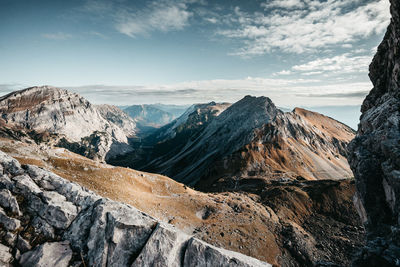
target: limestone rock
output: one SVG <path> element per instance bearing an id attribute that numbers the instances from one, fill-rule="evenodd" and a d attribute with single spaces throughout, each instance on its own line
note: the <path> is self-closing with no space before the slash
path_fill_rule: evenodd
<path id="1" fill-rule="evenodd" d="M 16 219 L 8 217 L 2 208 L 0 206 L 0 225 L 2 225 L 5 229 L 9 231 L 13 231 L 20 227 L 20 221 Z"/>
<path id="2" fill-rule="evenodd" d="M 184 256 L 188 241 L 191 238 L 188 235 L 175 231 L 168 226 L 159 224 L 154 231 L 145 245 L 140 254 L 132 265 L 132 267 L 140 266 L 145 267 L 150 265 L 153 266 L 163 266 L 178 267 L 183 266 L 182 260 Z"/>
<path id="3" fill-rule="evenodd" d="M 135 136 L 136 122 L 127 114 L 119 108 L 115 106 L 111 105 L 103 104 L 101 105 L 97 105 L 95 106 L 96 108 L 105 119 L 113 123 L 121 128 L 128 137 L 132 137 Z"/>
<path id="4" fill-rule="evenodd" d="M 0 165 L 8 175 L 0 175 L 0 183 L 5 184 L 9 187 L 8 191 L 2 190 L 7 208 L 10 199 L 16 199 L 21 213 L 20 220 L 10 217 L 0 208 L 0 224 L 5 226 L 1 233 L 10 247 L 0 246 L 0 265 L 5 265 L 11 262 L 18 262 L 22 266 L 78 266 L 82 264 L 88 266 L 203 266 L 202 264 L 226 266 L 271 266 L 268 264 L 244 255 L 217 248 L 198 240 L 183 233 L 171 226 L 161 223 L 131 206 L 104 198 L 74 183 L 67 181 L 55 174 L 37 167 L 27 165 L 22 167 L 15 164 L 8 164 L 14 160 L 0 150 Z"/>
<path id="5" fill-rule="evenodd" d="M 12 259 L 12 254 L 10 252 L 10 248 L 6 246 L 5 246 L 0 243 L 0 265 L 3 266 L 11 266 L 10 263 L 11 263 L 13 258 Z"/>
<path id="6" fill-rule="evenodd" d="M 43 197 L 45 200 L 46 204 L 44 209 L 39 211 L 40 216 L 46 220 L 49 224 L 56 228 L 62 229 L 66 229 L 77 215 L 77 207 L 72 204 L 71 202 L 67 201 L 65 197 L 56 192 L 50 192 L 46 191 L 43 193 Z"/>
<path id="7" fill-rule="evenodd" d="M 16 128 L 26 130 L 28 135 L 32 137 L 36 143 L 44 141 L 62 146 L 80 154 L 91 158 L 103 160 L 132 150 L 128 143 L 128 137 L 132 134 L 127 134 L 128 130 L 102 116 L 101 112 L 97 108 L 84 98 L 77 94 L 61 89 L 49 86 L 43 86 L 39 87 L 33 87 L 11 93 L 0 98 L 0 111 L 2 115 L 2 120 L 6 125 L 12 129 Z M 125 127 L 135 127 L 134 123 Z M 135 131 L 132 128 L 130 132 Z"/>
<path id="8" fill-rule="evenodd" d="M 2 189 L 1 191 L 0 189 L 0 206 L 11 211 L 13 213 L 17 215 L 20 215 L 20 212 L 18 203 L 14 196 L 13 197 L 10 191 L 6 189 Z"/>
<path id="9" fill-rule="evenodd" d="M 22 267 L 49 266 L 65 267 L 69 266 L 69 263 L 72 257 L 72 251 L 70 248 L 68 240 L 67 241 L 59 242 L 45 243 L 39 246 L 33 250 L 22 254 L 19 262 Z"/>
<path id="10" fill-rule="evenodd" d="M 191 267 L 214 266 L 228 267 L 233 266 L 243 267 L 254 266 L 272 266 L 270 265 L 256 260 L 235 252 L 229 251 L 212 246 L 209 245 L 202 241 L 192 238 L 188 243 L 185 254 L 184 261 L 184 267 Z"/>

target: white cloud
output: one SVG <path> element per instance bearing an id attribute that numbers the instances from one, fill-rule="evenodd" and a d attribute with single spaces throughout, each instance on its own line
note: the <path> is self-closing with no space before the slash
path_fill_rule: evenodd
<path id="1" fill-rule="evenodd" d="M 314 75 L 318 75 L 323 73 L 323 71 L 313 71 L 311 72 L 307 72 L 301 73 L 301 75 L 308 76 Z"/>
<path id="2" fill-rule="evenodd" d="M 385 0 L 377 0 L 367 3 L 360 0 L 328 0 L 324 1 L 318 0 L 303 0 L 306 7 L 302 9 L 297 9 L 288 11 L 283 7 L 275 11 L 276 6 L 276 1 L 271 2 L 275 7 L 267 15 L 260 13 L 251 14 L 242 12 L 236 12 L 238 25 L 234 28 L 219 31 L 218 34 L 230 38 L 235 38 L 243 40 L 244 44 L 241 49 L 235 51 L 234 55 L 251 56 L 264 54 L 274 50 L 280 50 L 291 53 L 297 53 L 312 52 L 318 49 L 327 49 L 331 47 L 340 46 L 350 47 L 351 44 L 364 39 L 373 34 L 382 33 L 386 28 L 389 22 L 390 17 L 389 10 L 389 1 Z M 296 1 L 278 1 L 284 5 L 295 4 Z M 265 4 L 263 6 L 267 8 L 272 6 Z"/>
<path id="3" fill-rule="evenodd" d="M 80 93 L 94 103 L 105 103 L 121 105 L 126 105 L 161 102 L 161 103 L 180 104 L 189 104 L 214 101 L 221 102 L 234 102 L 249 94 L 257 96 L 269 96 L 277 106 L 287 106 L 338 105 L 338 98 L 341 105 L 360 105 L 364 97 L 365 93 L 361 94 L 360 92 L 366 92 L 372 87 L 370 82 L 337 82 L 331 83 L 315 79 L 271 79 L 256 77 L 248 77 L 243 79 L 229 80 L 222 79 L 214 80 L 209 80 L 191 81 L 173 84 L 136 86 L 116 86 L 92 85 L 77 87 L 63 87 Z"/>
<path id="4" fill-rule="evenodd" d="M 213 24 L 215 24 L 219 21 L 217 19 L 212 17 L 213 18 L 207 18 L 203 19 Z"/>
<path id="5" fill-rule="evenodd" d="M 354 46 L 351 44 L 343 44 L 342 47 L 345 48 L 351 48 Z"/>
<path id="6" fill-rule="evenodd" d="M 305 4 L 300 0 L 275 0 L 271 1 L 268 1 L 264 3 L 261 4 L 261 7 L 264 7 L 265 9 L 274 8 L 279 8 L 292 9 L 301 8 L 305 7 Z"/>
<path id="7" fill-rule="evenodd" d="M 275 76 L 280 75 L 289 75 L 293 73 L 289 70 L 282 70 L 282 71 L 274 73 L 273 75 Z"/>
<path id="8" fill-rule="evenodd" d="M 64 40 L 71 39 L 73 36 L 70 34 L 62 32 L 59 32 L 55 33 L 46 33 L 42 34 L 42 38 L 43 37 L 47 39 L 54 40 Z"/>
<path id="9" fill-rule="evenodd" d="M 361 54 L 369 52 L 367 51 L 369 50 L 362 48 L 358 48 L 360 49 L 356 49 L 351 52 L 355 54 Z"/>
<path id="10" fill-rule="evenodd" d="M 309 74 L 315 74 L 327 72 L 332 73 L 345 73 L 347 74 L 352 73 L 363 72 L 367 72 L 369 63 L 371 62 L 371 56 L 354 56 L 349 53 L 344 53 L 346 54 L 338 55 L 333 57 L 316 59 L 303 64 L 293 66 L 292 68 L 294 71 L 305 72 Z"/>
<path id="11" fill-rule="evenodd" d="M 120 10 L 117 18 L 116 29 L 121 33 L 133 37 L 140 35 L 146 35 L 153 31 L 159 31 L 166 32 L 174 30 L 180 30 L 187 26 L 192 13 L 187 10 L 187 4 L 171 1 L 162 1 L 160 2 L 153 2 L 145 9 L 139 12 L 135 11 Z"/>

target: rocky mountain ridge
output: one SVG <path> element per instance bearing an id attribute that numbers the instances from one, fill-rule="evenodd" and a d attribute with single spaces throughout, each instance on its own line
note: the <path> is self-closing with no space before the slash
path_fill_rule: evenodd
<path id="1" fill-rule="evenodd" d="M 134 129 L 129 129 L 102 116 L 98 109 L 88 101 L 79 95 L 65 90 L 49 86 L 43 86 L 41 87 L 33 87 L 11 93 L 0 98 L 1 123 L 10 129 L 24 131 L 33 131 L 38 139 L 47 141 L 59 146 L 67 147 L 71 150 L 84 155 L 90 158 L 95 158 L 104 160 L 133 150 L 129 145 L 128 138 L 134 134 Z M 134 126 L 133 122 L 129 120 L 128 125 Z"/>
<path id="2" fill-rule="evenodd" d="M 353 266 L 400 266 L 400 141 L 400 12 L 400 0 L 390 0 L 392 20 L 369 68 L 369 75 L 374 87 L 364 101 L 361 109 L 362 113 L 356 139 L 351 143 L 349 162 L 356 178 L 357 194 L 354 202 L 366 226 L 367 232 L 367 245 L 360 253 Z"/>
<path id="3" fill-rule="evenodd" d="M 212 115 L 208 113 L 215 105 L 211 103 L 195 110 L 190 109 L 174 122 L 154 133 L 146 145 L 152 148 L 156 152 L 146 151 L 152 155 L 147 161 L 130 166 L 148 171 L 162 173 L 187 184 L 194 185 L 201 189 L 208 188 L 220 178 L 263 176 L 267 179 L 292 178 L 301 177 L 305 179 L 329 179 L 351 177 L 351 171 L 346 160 L 346 146 L 354 136 L 354 131 L 349 127 L 335 120 L 317 113 L 298 108 L 291 112 L 283 112 L 274 106 L 271 100 L 265 97 L 255 97 L 247 96 L 233 105 L 225 105 Z"/>
<path id="4" fill-rule="evenodd" d="M 133 119 L 127 114 L 119 108 L 113 105 L 103 104 L 99 105 L 95 105 L 96 109 L 99 111 L 103 118 L 112 123 L 113 123 L 118 126 L 123 130 L 127 137 L 134 137 L 136 134 L 136 123 L 134 119 Z"/>
<path id="5" fill-rule="evenodd" d="M 16 160 L 0 152 L 1 177 L 0 182 L 0 223 L 3 227 L 0 231 L 0 262 L 2 266 L 11 266 L 17 264 L 21 266 L 180 266 L 271 266 L 271 265 L 238 253 L 217 248 L 181 232 L 171 226 L 159 222 L 131 206 L 102 198 L 76 184 L 67 181 L 52 173 L 31 165 L 21 166 Z"/>

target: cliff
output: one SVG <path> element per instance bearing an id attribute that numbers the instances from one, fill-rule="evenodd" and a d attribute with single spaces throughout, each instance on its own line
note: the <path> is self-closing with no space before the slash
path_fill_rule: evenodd
<path id="1" fill-rule="evenodd" d="M 355 202 L 359 212 L 366 226 L 367 234 L 367 246 L 363 249 L 355 262 L 355 266 L 400 266 L 400 260 L 400 132 L 400 0 L 391 0 L 391 9 L 392 19 L 382 42 L 370 66 L 370 77 L 374 87 L 364 101 L 361 109 L 362 113 L 356 139 L 351 144 L 349 162 L 356 178 L 357 194 L 355 198 Z"/>

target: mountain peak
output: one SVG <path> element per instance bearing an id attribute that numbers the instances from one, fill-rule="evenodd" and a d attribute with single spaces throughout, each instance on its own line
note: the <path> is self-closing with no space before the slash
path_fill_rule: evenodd
<path id="1" fill-rule="evenodd" d="M 127 137 L 133 135 L 133 129 L 125 129 L 134 125 L 133 121 L 123 125 L 114 119 L 115 123 L 108 116 L 103 116 L 99 110 L 87 100 L 78 94 L 67 90 L 49 86 L 36 86 L 13 92 L 0 98 L 0 105 L 1 119 L 10 127 L 15 127 L 20 129 L 33 130 L 39 134 L 43 134 L 48 133 L 57 135 L 58 140 L 53 141 L 59 145 L 65 147 L 68 142 L 68 149 L 78 148 L 74 151 L 81 151 L 82 144 L 96 145 L 91 151 L 90 157 L 97 157 L 104 158 L 106 155 L 111 156 L 118 153 L 123 150 L 131 150 L 128 144 Z"/>
<path id="2" fill-rule="evenodd" d="M 67 93 L 72 94 L 72 93 L 67 91 L 67 90 L 47 85 L 43 85 L 45 86 L 36 86 L 30 87 L 16 91 L 10 93 L 0 98 L 0 101 L 11 97 L 17 97 L 30 95 L 37 94 L 43 94 L 47 95 L 56 94 L 63 94 Z"/>
<path id="3" fill-rule="evenodd" d="M 263 96 L 255 97 L 257 96 L 246 95 L 245 97 L 238 101 L 238 103 L 243 101 L 244 102 L 248 103 L 249 102 L 253 103 L 266 104 L 271 104 L 275 106 L 271 99 L 269 97 Z"/>

